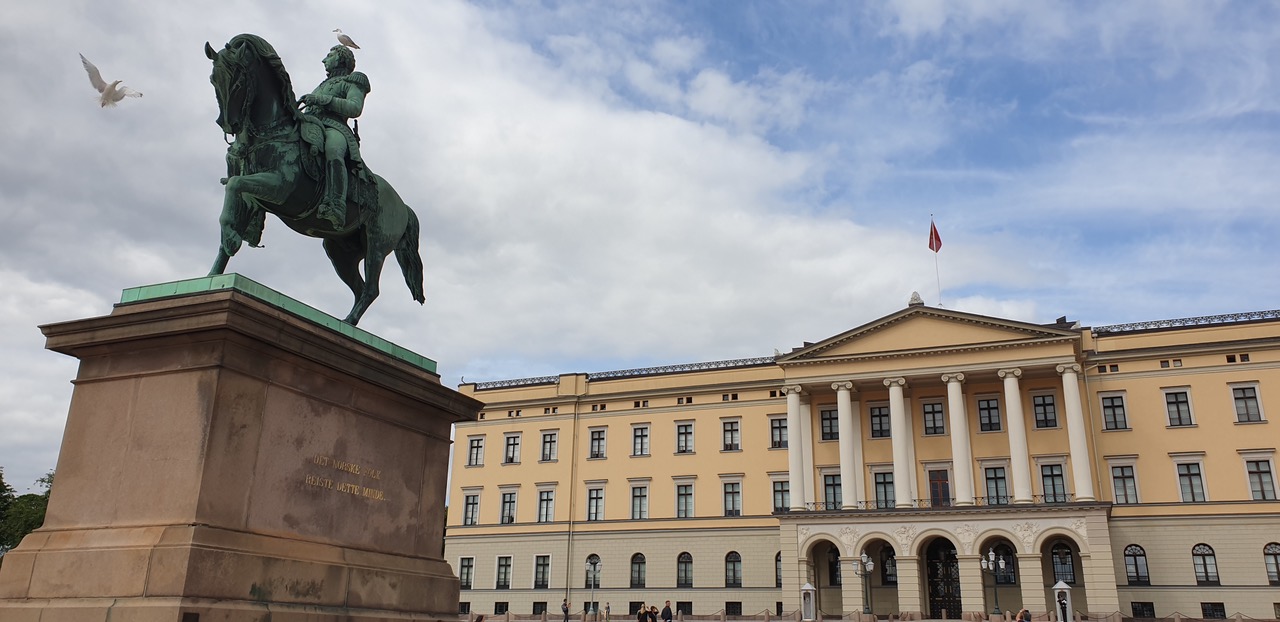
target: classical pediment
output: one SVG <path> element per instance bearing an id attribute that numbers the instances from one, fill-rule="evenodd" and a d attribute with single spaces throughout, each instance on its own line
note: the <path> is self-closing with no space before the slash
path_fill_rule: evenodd
<path id="1" fill-rule="evenodd" d="M 1030 344 L 1078 338 L 1078 332 L 1069 328 L 1034 324 L 924 306 L 916 305 L 820 342 L 806 345 L 778 358 L 778 363 L 796 362 L 916 353 L 923 351 L 940 351 Z"/>

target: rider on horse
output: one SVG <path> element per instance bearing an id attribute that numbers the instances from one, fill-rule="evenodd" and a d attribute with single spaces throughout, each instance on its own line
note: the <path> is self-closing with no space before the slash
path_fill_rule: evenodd
<path id="1" fill-rule="evenodd" d="M 371 89 L 367 75 L 355 71 L 355 58 L 351 50 L 341 44 L 333 47 L 323 61 L 328 77 L 309 94 L 303 96 L 300 102 L 307 106 L 307 114 L 314 115 L 324 126 L 325 181 L 322 199 L 317 209 L 317 216 L 333 223 L 335 229 L 342 229 L 346 225 L 348 186 L 347 161 L 349 157 L 353 168 L 359 170 L 363 165 L 356 136 L 347 124 L 348 120 L 361 115 L 365 97 Z"/>

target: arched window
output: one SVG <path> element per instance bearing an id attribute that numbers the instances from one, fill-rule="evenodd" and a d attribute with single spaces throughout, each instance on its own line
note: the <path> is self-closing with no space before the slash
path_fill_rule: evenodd
<path id="1" fill-rule="evenodd" d="M 830 586 L 838 586 L 842 584 L 841 575 L 841 569 L 839 552 L 835 546 L 828 549 L 827 557 L 828 575 L 828 581 Z"/>
<path id="2" fill-rule="evenodd" d="M 1280 543 L 1272 542 L 1264 546 L 1264 560 L 1270 585 L 1280 585 Z"/>
<path id="3" fill-rule="evenodd" d="M 995 577 L 997 585 L 1017 585 L 1017 565 L 1016 556 L 1011 546 L 1006 543 L 1001 543 L 993 547 L 996 554 L 997 561 L 1004 560 L 1004 566 L 1001 570 L 998 565 Z"/>
<path id="4" fill-rule="evenodd" d="M 888 546 L 881 547 L 880 557 L 881 581 L 882 585 L 897 585 L 896 559 L 896 554 L 892 547 Z"/>
<path id="5" fill-rule="evenodd" d="M 1219 585 L 1220 583 L 1214 550 L 1209 545 L 1201 543 L 1194 546 L 1192 552 L 1194 568 L 1198 585 Z"/>
<path id="6" fill-rule="evenodd" d="M 1150 585 L 1147 560 L 1145 550 L 1141 546 L 1134 544 L 1130 544 L 1124 550 L 1124 555 L 1127 579 L 1129 585 Z"/>
<path id="7" fill-rule="evenodd" d="M 598 554 L 591 554 L 586 559 L 586 563 L 584 568 L 585 576 L 584 588 L 600 588 L 600 564 L 601 560 Z"/>
<path id="8" fill-rule="evenodd" d="M 1075 572 L 1072 551 L 1069 545 L 1064 542 L 1059 541 L 1051 547 L 1051 555 L 1055 578 L 1055 582 L 1060 581 L 1071 585 L 1075 585 Z"/>
<path id="9" fill-rule="evenodd" d="M 644 554 L 636 553 L 631 557 L 630 568 L 630 588 L 644 588 L 646 580 L 646 562 Z"/>
<path id="10" fill-rule="evenodd" d="M 781 552 L 778 552 L 775 558 L 775 576 L 776 588 L 782 588 L 782 559 Z"/>
<path id="11" fill-rule="evenodd" d="M 735 588 L 742 587 L 742 565 L 741 556 L 736 552 L 729 552 L 725 558 L 725 587 L 730 587 Z"/>
<path id="12" fill-rule="evenodd" d="M 677 564 L 677 588 L 689 588 L 693 587 L 693 559 L 690 553 L 683 552 L 678 555 Z"/>

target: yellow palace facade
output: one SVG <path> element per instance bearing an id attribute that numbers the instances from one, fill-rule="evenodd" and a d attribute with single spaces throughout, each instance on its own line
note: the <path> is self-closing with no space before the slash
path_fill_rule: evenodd
<path id="1" fill-rule="evenodd" d="M 670 602 L 685 614 L 791 615 L 807 597 L 827 617 L 863 613 L 934 619 L 1026 609 L 1061 620 L 1063 611 L 1094 615 L 1279 618 L 1280 612 L 1280 524 L 1275 455 L 1280 433 L 1267 411 L 1280 409 L 1280 311 L 1260 312 L 1089 328 L 1066 321 L 1032 324 L 925 306 L 916 299 L 903 310 L 841 334 L 773 357 L 466 384 L 460 390 L 486 403 L 481 419 L 456 426 L 445 555 L 460 577 L 462 612 L 559 615 L 564 598 L 576 614 L 594 609 L 629 618 L 639 604 Z"/>

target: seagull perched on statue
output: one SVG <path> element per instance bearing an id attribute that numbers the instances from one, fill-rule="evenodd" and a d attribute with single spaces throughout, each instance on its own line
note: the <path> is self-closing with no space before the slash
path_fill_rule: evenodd
<path id="1" fill-rule="evenodd" d="M 337 38 L 340 43 L 348 48 L 361 49 L 349 36 L 345 34 L 339 29 L 334 29 L 333 32 L 337 34 Z"/>
<path id="2" fill-rule="evenodd" d="M 102 77 L 97 67 L 90 62 L 81 53 L 80 58 L 85 69 L 88 74 L 91 84 L 100 94 L 98 101 L 101 107 L 113 107 L 125 97 L 142 97 L 142 93 L 133 90 L 121 85 L 121 80 L 116 80 L 108 84 Z"/>

